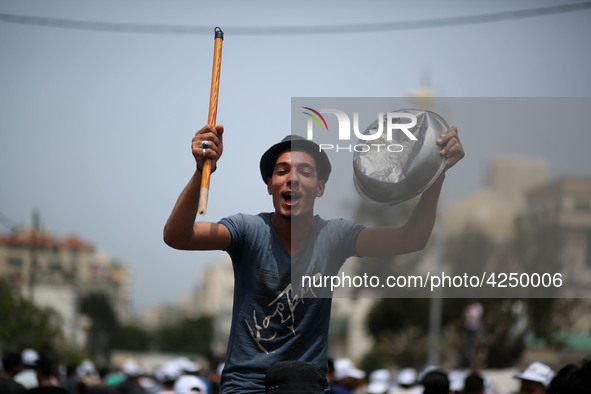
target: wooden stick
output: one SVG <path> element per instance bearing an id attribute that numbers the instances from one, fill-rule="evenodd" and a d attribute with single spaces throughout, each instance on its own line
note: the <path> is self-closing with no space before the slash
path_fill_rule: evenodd
<path id="1" fill-rule="evenodd" d="M 215 126 L 216 122 L 218 95 L 219 89 L 223 35 L 223 31 L 217 26 L 215 30 L 213 66 L 209 110 L 208 124 Z M 212 167 L 212 160 L 207 157 L 204 161 L 202 172 L 202 177 L 199 202 L 198 207 L 198 213 L 202 215 L 206 214 L 209 187 L 210 183 L 210 178 Z"/>

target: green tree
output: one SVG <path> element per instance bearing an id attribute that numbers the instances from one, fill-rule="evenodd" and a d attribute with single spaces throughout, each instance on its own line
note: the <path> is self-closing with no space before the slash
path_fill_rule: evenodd
<path id="1" fill-rule="evenodd" d="M 112 307 L 109 299 L 104 293 L 89 293 L 80 298 L 79 305 L 79 312 L 90 317 L 92 323 L 89 340 L 89 350 L 92 355 L 102 361 L 108 360 L 110 349 L 110 340 L 118 324 L 116 315 Z"/>
<path id="2" fill-rule="evenodd" d="M 134 325 L 123 325 L 116 327 L 112 335 L 110 344 L 112 349 L 121 349 L 135 351 L 146 351 L 150 349 L 152 339 L 150 333 L 138 326 Z"/>
<path id="3" fill-rule="evenodd" d="M 17 289 L 13 288 L 3 281 L 0 281 L 0 349 L 9 349 L 17 351 L 29 347 L 54 357 L 60 354 L 64 344 L 64 338 L 60 326 L 60 316 L 53 310 L 48 308 L 42 309 L 20 295 Z"/>
<path id="4" fill-rule="evenodd" d="M 428 347 L 428 339 L 430 298 L 385 298 L 379 300 L 369 313 L 366 322 L 366 326 L 370 335 L 374 338 L 374 348 L 363 363 L 364 367 L 374 359 L 382 359 L 389 360 L 388 363 L 381 365 L 393 364 L 403 367 L 421 368 L 427 359 Z M 442 327 L 451 327 L 458 319 L 458 311 L 461 313 L 465 301 L 461 299 L 445 299 L 443 304 Z"/>
<path id="5" fill-rule="evenodd" d="M 175 324 L 160 328 L 155 335 L 155 339 L 158 350 L 165 352 L 178 353 L 188 353 L 199 354 L 209 358 L 212 354 L 211 345 L 213 341 L 213 318 L 207 317 L 187 318 L 182 320 Z"/>

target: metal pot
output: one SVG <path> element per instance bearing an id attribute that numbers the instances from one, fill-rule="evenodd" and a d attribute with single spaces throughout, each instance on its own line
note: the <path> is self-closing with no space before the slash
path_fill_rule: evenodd
<path id="1" fill-rule="evenodd" d="M 367 151 L 361 152 L 356 151 L 353 157 L 354 175 L 354 183 L 358 192 L 365 200 L 378 205 L 393 205 L 409 199 L 425 191 L 439 176 L 445 168 L 447 158 L 438 153 L 441 148 L 437 145 L 436 141 L 449 127 L 444 119 L 436 113 L 430 111 L 414 109 L 405 109 L 394 111 L 415 114 L 417 121 L 416 125 L 407 130 L 416 137 L 416 141 L 411 140 L 400 130 L 394 131 L 392 141 L 386 140 L 385 133 L 378 140 L 366 139 L 361 139 L 357 142 L 371 147 Z M 384 130 L 386 130 L 387 115 L 377 120 L 361 133 L 369 136 L 377 133 L 380 120 Z"/>

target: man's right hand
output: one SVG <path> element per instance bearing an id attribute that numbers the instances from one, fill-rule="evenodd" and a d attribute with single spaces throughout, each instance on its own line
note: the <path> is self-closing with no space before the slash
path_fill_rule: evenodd
<path id="1" fill-rule="evenodd" d="M 203 169 L 205 157 L 213 160 L 212 168 L 214 168 L 222 153 L 223 149 L 222 137 L 223 131 L 223 125 L 212 126 L 208 124 L 198 131 L 192 139 L 192 152 L 198 166 L 198 170 L 194 172 L 189 182 L 180 195 L 166 223 L 163 234 L 165 243 L 174 248 L 184 250 L 223 250 L 229 246 L 231 241 L 231 235 L 227 227 L 218 223 L 199 221 L 195 222 L 199 200 L 201 175 L 199 169 Z M 203 146 L 203 141 L 207 141 L 207 148 Z"/>
<path id="2" fill-rule="evenodd" d="M 207 125 L 200 129 L 195 135 L 192 140 L 192 153 L 196 161 L 198 169 L 203 169 L 204 161 L 206 157 L 212 160 L 212 169 L 216 169 L 216 164 L 223 152 L 223 132 L 224 130 L 223 125 L 219 124 L 215 126 Z M 206 142 L 206 147 L 204 147 L 204 142 Z"/>

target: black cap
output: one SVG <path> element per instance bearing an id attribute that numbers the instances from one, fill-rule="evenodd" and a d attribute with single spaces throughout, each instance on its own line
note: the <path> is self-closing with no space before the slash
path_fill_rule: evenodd
<path id="1" fill-rule="evenodd" d="M 308 362 L 300 361 L 280 361 L 272 365 L 267 372 L 265 380 L 266 394 L 300 394 L 304 393 L 319 394 L 324 394 L 324 390 L 328 385 L 328 381 L 324 372 L 316 365 Z"/>
<path id="2" fill-rule="evenodd" d="M 272 177 L 273 172 L 278 156 L 283 152 L 287 150 L 297 150 L 304 151 L 312 155 L 315 159 L 319 179 L 328 181 L 331 170 L 331 164 L 325 152 L 321 151 L 319 146 L 315 143 L 300 136 L 296 135 L 288 135 L 280 142 L 270 147 L 262 156 L 260 162 L 260 170 L 263 181 L 267 183 L 268 178 Z"/>

